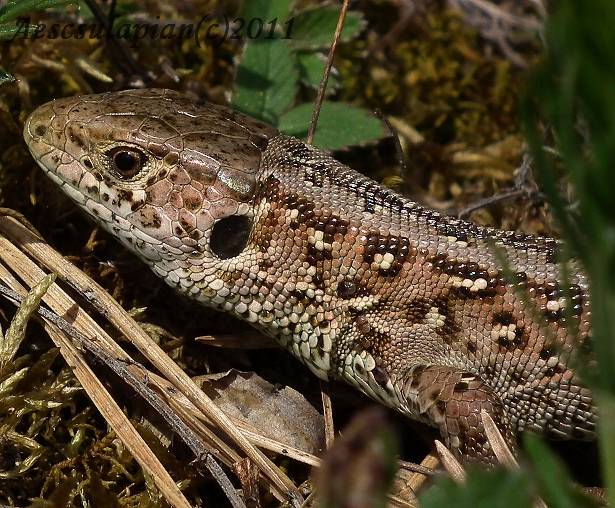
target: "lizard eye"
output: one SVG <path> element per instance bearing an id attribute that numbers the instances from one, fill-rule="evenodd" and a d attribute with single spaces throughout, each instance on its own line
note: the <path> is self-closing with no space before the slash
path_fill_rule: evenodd
<path id="1" fill-rule="evenodd" d="M 111 159 L 113 169 L 118 176 L 123 179 L 131 178 L 137 175 L 141 170 L 145 161 L 144 155 L 137 149 L 130 147 L 116 147 L 109 151 L 108 154 Z"/>

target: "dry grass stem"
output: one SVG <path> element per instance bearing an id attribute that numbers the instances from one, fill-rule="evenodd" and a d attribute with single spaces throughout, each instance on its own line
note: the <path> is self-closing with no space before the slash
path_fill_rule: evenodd
<path id="1" fill-rule="evenodd" d="M 465 483 L 466 477 L 466 473 L 463 467 L 450 451 L 446 447 L 441 441 L 435 440 L 436 449 L 440 457 L 440 461 L 445 469 L 454 481 L 460 484 Z"/>
<path id="2" fill-rule="evenodd" d="M 45 321 L 44 327 L 56 345 L 97 408 L 143 469 L 152 475 L 157 486 L 170 505 L 177 508 L 190 508 L 190 504 L 181 492 L 169 474 L 119 407 L 100 380 L 95 375 L 67 334 L 49 321 Z M 35 264 L 17 250 L 6 238 L 0 237 L 0 257 L 30 286 L 37 276 L 40 280 L 44 274 Z M 25 296 L 27 291 L 12 275 L 4 264 L 0 264 L 0 279 L 14 291 Z M 52 308 L 61 304 L 54 298 L 61 290 L 55 285 L 50 287 L 44 301 Z"/>

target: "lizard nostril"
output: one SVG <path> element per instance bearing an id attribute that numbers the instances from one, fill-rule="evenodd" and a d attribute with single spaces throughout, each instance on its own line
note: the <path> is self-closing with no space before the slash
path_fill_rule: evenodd
<path id="1" fill-rule="evenodd" d="M 38 124 L 34 129 L 34 133 L 35 135 L 40 137 L 44 136 L 47 130 L 47 128 L 46 126 L 42 124 Z"/>

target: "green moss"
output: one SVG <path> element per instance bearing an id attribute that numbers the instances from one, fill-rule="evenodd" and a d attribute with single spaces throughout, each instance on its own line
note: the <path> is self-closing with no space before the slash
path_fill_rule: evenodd
<path id="1" fill-rule="evenodd" d="M 482 52 L 477 35 L 454 12 L 434 9 L 425 15 L 414 18 L 392 46 L 386 48 L 386 59 L 371 54 L 366 56 L 367 46 L 348 53 L 340 66 L 344 95 L 357 100 L 361 99 L 385 112 L 404 118 L 432 142 L 446 144 L 454 141 L 480 146 L 502 139 L 508 134 L 518 132 L 519 128 L 516 112 L 516 100 L 525 73 L 511 71 L 511 64 L 503 58 Z M 368 58 L 357 58 L 359 52 Z M 379 41 L 371 40 L 370 45 Z"/>

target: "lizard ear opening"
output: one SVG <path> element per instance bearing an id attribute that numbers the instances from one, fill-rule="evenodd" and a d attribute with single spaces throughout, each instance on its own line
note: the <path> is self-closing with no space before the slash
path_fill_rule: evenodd
<path id="1" fill-rule="evenodd" d="M 214 224 L 210 240 L 210 247 L 212 252 L 221 259 L 228 259 L 237 256 L 243 251 L 247 244 L 252 227 L 252 221 L 248 217 L 241 215 L 233 215 L 220 219 Z"/>

